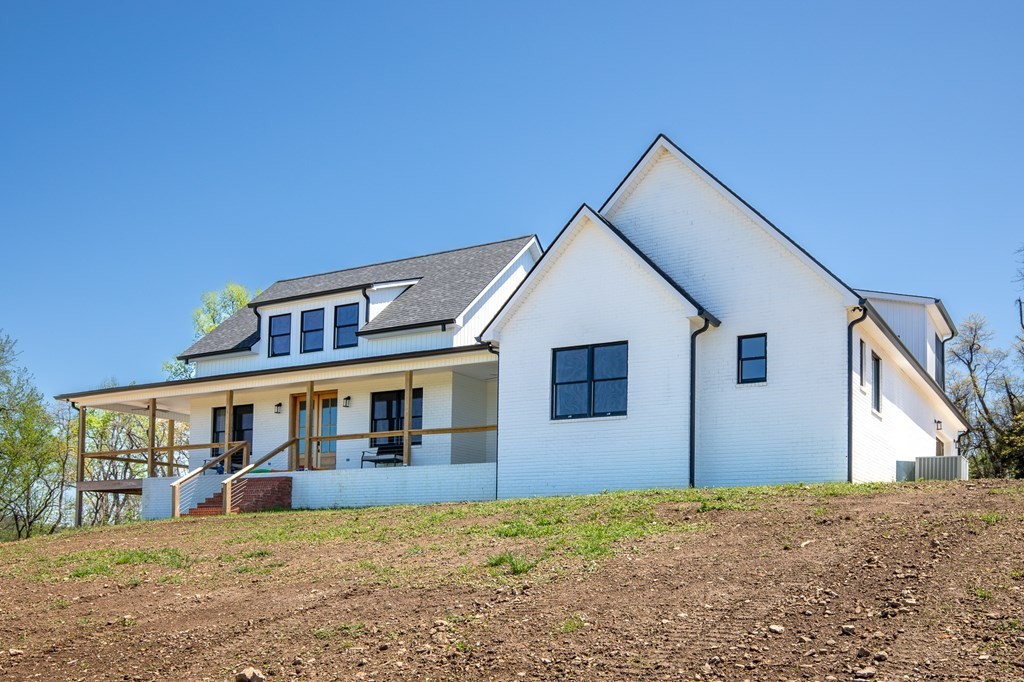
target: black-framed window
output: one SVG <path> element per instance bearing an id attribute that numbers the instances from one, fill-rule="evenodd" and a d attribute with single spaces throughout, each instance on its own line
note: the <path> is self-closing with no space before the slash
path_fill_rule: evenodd
<path id="1" fill-rule="evenodd" d="M 334 314 L 335 318 L 334 325 L 334 348 L 342 348 L 355 346 L 359 343 L 356 333 L 358 329 L 359 315 L 359 303 L 348 304 L 336 306 Z"/>
<path id="2" fill-rule="evenodd" d="M 291 314 L 283 314 L 269 317 L 269 357 L 285 356 L 290 354 L 290 346 Z"/>
<path id="3" fill-rule="evenodd" d="M 767 334 L 757 334 L 738 337 L 737 381 L 742 384 L 747 383 L 753 383 L 766 382 L 767 376 Z"/>
<path id="4" fill-rule="evenodd" d="M 304 353 L 323 350 L 324 324 L 324 308 L 305 311 L 301 312 L 301 352 Z"/>
<path id="5" fill-rule="evenodd" d="M 865 384 L 865 343 L 862 338 L 859 343 L 859 383 L 862 388 Z"/>
<path id="6" fill-rule="evenodd" d="M 233 410 L 232 436 L 230 441 L 248 441 L 252 453 L 254 426 L 254 407 L 251 403 L 247 405 L 234 405 Z M 225 442 L 226 416 L 226 407 L 213 407 L 212 415 L 211 443 L 221 443 Z M 232 456 L 232 471 L 242 467 L 242 453 L 237 453 Z M 211 448 L 211 457 L 216 458 L 222 453 L 221 448 Z"/>
<path id="7" fill-rule="evenodd" d="M 880 413 L 882 405 L 882 390 L 881 361 L 878 355 L 872 352 L 871 357 L 872 391 L 872 409 Z"/>
<path id="8" fill-rule="evenodd" d="M 404 390 L 373 392 L 371 397 L 370 432 L 397 431 L 404 429 Z M 417 429 L 422 428 L 423 403 L 423 388 L 413 388 L 412 418 L 411 429 Z M 378 447 L 383 444 L 402 443 L 402 436 L 396 437 L 370 438 L 370 447 Z M 411 445 L 422 445 L 422 435 L 412 435 Z"/>
<path id="9" fill-rule="evenodd" d="M 556 420 L 606 416 L 626 415 L 627 411 L 628 383 L 628 342 L 616 342 L 612 343 L 556 349 L 552 350 L 552 377 L 551 418 Z"/>
<path id="10" fill-rule="evenodd" d="M 944 342 L 936 333 L 934 342 L 935 344 L 935 378 L 940 387 L 945 389 L 945 363 Z"/>

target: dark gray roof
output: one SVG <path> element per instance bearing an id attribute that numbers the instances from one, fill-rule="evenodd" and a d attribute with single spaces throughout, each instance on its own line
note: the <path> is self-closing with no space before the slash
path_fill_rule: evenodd
<path id="1" fill-rule="evenodd" d="M 525 236 L 514 239 L 426 255 L 276 282 L 253 300 L 247 308 L 241 309 L 182 353 L 180 359 L 248 350 L 259 339 L 258 318 L 254 310 L 264 305 L 359 289 L 378 283 L 408 280 L 419 280 L 400 295 L 358 333 L 366 334 L 453 322 L 513 258 L 535 237 Z"/>

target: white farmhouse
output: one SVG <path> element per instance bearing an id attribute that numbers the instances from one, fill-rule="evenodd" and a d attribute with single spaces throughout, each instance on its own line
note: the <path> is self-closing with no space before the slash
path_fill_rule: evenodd
<path id="1" fill-rule="evenodd" d="M 190 423 L 191 444 L 159 445 L 155 440 L 134 452 L 86 453 L 80 464 L 78 493 L 141 492 L 146 518 L 287 506 L 307 508 L 585 493 L 616 489 L 836 481 L 882 481 L 899 479 L 917 456 L 955 453 L 956 437 L 968 424 L 944 393 L 943 348 L 956 329 L 939 299 L 852 289 L 663 135 L 659 136 L 599 210 L 582 205 L 544 254 L 535 236 L 278 282 L 180 356 L 196 365 L 196 378 L 59 395 L 83 410 L 96 408 L 148 414 L 155 434 L 156 419 Z M 148 476 L 129 481 L 86 481 L 87 458 L 137 459 Z"/>

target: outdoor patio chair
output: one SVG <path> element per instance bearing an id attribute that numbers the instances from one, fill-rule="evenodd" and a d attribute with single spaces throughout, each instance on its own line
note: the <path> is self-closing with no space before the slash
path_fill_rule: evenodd
<path id="1" fill-rule="evenodd" d="M 392 466 L 404 463 L 403 446 L 401 442 L 384 443 L 373 450 L 363 450 L 359 467 L 363 469 L 363 463 L 372 462 L 375 468 L 381 464 Z"/>

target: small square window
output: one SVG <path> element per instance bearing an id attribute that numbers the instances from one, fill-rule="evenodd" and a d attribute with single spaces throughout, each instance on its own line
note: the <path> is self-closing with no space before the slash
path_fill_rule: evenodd
<path id="1" fill-rule="evenodd" d="M 753 383 L 766 382 L 767 374 L 767 363 L 766 334 L 758 334 L 738 337 L 738 383 Z"/>

